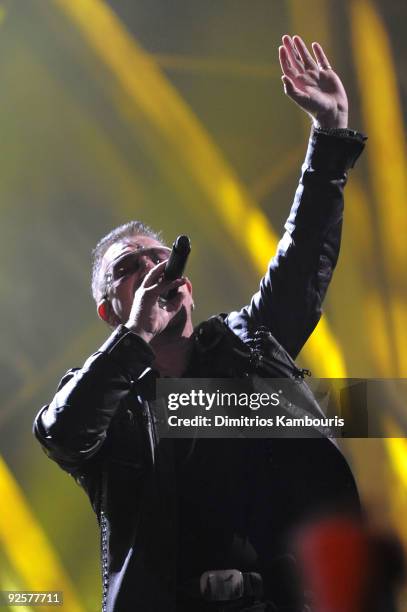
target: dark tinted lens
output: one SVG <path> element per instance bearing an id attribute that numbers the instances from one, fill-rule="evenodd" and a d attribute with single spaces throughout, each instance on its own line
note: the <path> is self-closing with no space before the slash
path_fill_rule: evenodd
<path id="1" fill-rule="evenodd" d="M 170 249 L 158 248 L 152 248 L 150 249 L 145 251 L 148 255 L 151 261 L 156 265 L 164 261 L 168 260 L 170 253 Z"/>
<path id="2" fill-rule="evenodd" d="M 162 248 L 157 247 L 157 248 L 142 249 L 136 252 L 130 253 L 124 256 L 112 266 L 112 275 L 113 281 L 117 281 L 137 272 L 142 268 L 142 258 L 148 258 L 152 263 L 156 265 L 169 259 L 170 249 Z"/>
<path id="3" fill-rule="evenodd" d="M 125 277 L 138 271 L 140 267 L 140 253 L 132 253 L 127 255 L 117 262 L 113 267 L 112 274 L 113 280 L 117 280 Z"/>

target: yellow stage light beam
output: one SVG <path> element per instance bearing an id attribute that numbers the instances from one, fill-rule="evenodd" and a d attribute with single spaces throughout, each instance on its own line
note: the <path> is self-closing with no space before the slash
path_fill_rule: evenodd
<path id="1" fill-rule="evenodd" d="M 405 548 L 407 545 L 407 531 L 405 519 L 406 507 L 407 485 L 407 440 L 403 437 L 404 433 L 400 430 L 396 424 L 388 419 L 385 425 L 386 435 L 391 436 L 383 440 L 385 450 L 390 468 L 388 477 L 389 481 L 388 486 L 388 490 L 383 492 L 385 496 L 387 494 L 391 501 L 391 523 L 396 526 L 398 535 L 402 540 Z"/>
<path id="2" fill-rule="evenodd" d="M 390 377 L 394 376 L 394 371 L 391 348 L 387 331 L 386 311 L 385 310 L 382 296 L 376 288 L 365 292 L 364 305 L 364 311 L 368 327 L 370 331 L 369 343 L 371 348 L 372 354 L 371 358 L 375 366 L 376 372 L 380 372 L 380 376 L 386 377 Z"/>
<path id="3" fill-rule="evenodd" d="M 11 565 L 19 576 L 25 590 L 54 590 L 63 591 L 64 608 L 70 612 L 84 612 L 72 585 L 45 534 L 32 513 L 22 491 L 5 463 L 4 459 L 0 455 L 0 542 Z M 48 610 L 42 606 L 38 610 Z"/>
<path id="4" fill-rule="evenodd" d="M 0 565 L 0 589 L 7 591 L 22 591 L 21 584 L 18 583 L 10 570 L 9 566 L 5 567 L 6 559 Z M 27 606 L 19 605 L 18 608 L 19 608 L 18 612 L 38 612 L 38 608 L 34 608 Z M 12 610 L 14 606 L 8 606 L 7 609 Z"/>
<path id="5" fill-rule="evenodd" d="M 186 169 L 203 191 L 215 214 L 220 217 L 226 229 L 238 244 L 242 245 L 242 228 L 249 228 L 245 242 L 246 248 L 253 264 L 262 274 L 271 255 L 276 249 L 277 239 L 264 214 L 242 185 L 196 117 L 176 90 L 164 76 L 151 55 L 145 52 L 129 33 L 111 8 L 99 0 L 55 0 L 56 3 L 77 26 L 88 43 L 104 64 L 110 68 L 116 79 L 133 102 L 143 113 L 146 119 L 170 145 L 179 160 L 184 162 Z M 345 368 L 340 350 L 325 320 L 313 337 L 311 349 L 309 343 L 304 350 L 304 355 L 312 369 L 321 376 L 346 377 Z"/>
<path id="6" fill-rule="evenodd" d="M 393 371 L 394 376 L 405 376 L 407 371 L 407 311 L 405 301 L 406 289 L 407 249 L 407 151 L 405 141 L 405 130 L 395 70 L 389 39 L 384 25 L 371 0 L 355 0 L 349 4 L 351 20 L 353 52 L 359 84 L 362 109 L 367 132 L 369 136 L 368 159 L 372 184 L 374 191 L 379 223 L 382 253 L 389 290 L 389 303 L 391 327 L 388 331 L 398 365 Z"/>
<path id="7" fill-rule="evenodd" d="M 393 468 L 406 489 L 407 489 L 407 440 L 403 431 L 392 421 L 388 419 L 385 423 L 385 429 L 386 433 L 389 437 L 385 439 L 386 446 L 391 462 Z"/>
<path id="8" fill-rule="evenodd" d="M 384 422 L 387 438 L 384 439 L 385 447 L 389 457 L 392 468 L 398 479 L 407 491 L 407 439 L 405 438 L 405 434 L 392 420 L 388 419 Z"/>

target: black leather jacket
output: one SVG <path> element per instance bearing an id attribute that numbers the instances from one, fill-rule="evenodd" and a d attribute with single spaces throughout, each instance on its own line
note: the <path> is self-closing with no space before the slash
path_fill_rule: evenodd
<path id="1" fill-rule="evenodd" d="M 70 370 L 63 378 L 51 403 L 40 410 L 34 423 L 34 433 L 49 456 L 80 483 L 88 495 L 101 527 L 103 583 L 103 610 L 110 612 L 169 612 L 175 610 L 177 518 L 173 446 L 171 440 L 159 440 L 154 421 L 154 383 L 156 375 L 151 367 L 154 357 L 152 350 L 141 338 L 120 325 L 100 349 L 87 359 L 83 367 Z M 190 373 L 196 376 L 224 377 L 256 374 L 262 376 L 298 376 L 299 372 L 293 361 L 319 320 L 322 302 L 338 258 L 343 210 L 343 189 L 350 169 L 362 151 L 364 138 L 356 133 L 344 130 L 334 133 L 313 130 L 300 182 L 278 251 L 249 305 L 220 319 L 215 317 L 199 327 L 205 331 L 193 335 L 198 348 L 191 362 Z M 320 509 L 328 497 L 332 505 L 354 509 L 358 508 L 358 497 L 350 470 L 337 448 L 326 439 L 314 440 L 285 440 L 283 444 L 275 442 L 272 449 L 288 481 L 305 483 L 294 503 L 294 521 L 308 510 Z M 262 369 L 251 360 L 253 339 L 259 326 L 264 326 L 272 333 L 263 347 L 271 369 Z M 284 501 L 279 500 L 281 517 L 285 514 Z M 246 351 L 235 351 L 236 343 L 243 347 Z"/>

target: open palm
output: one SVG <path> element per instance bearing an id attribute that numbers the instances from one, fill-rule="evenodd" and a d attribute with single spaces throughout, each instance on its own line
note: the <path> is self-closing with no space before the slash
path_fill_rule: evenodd
<path id="1" fill-rule="evenodd" d="M 310 53 L 305 44 L 299 36 L 292 37 L 285 35 L 282 40 L 284 45 L 279 47 L 279 57 L 283 74 L 282 78 L 286 94 L 292 99 L 304 110 L 313 117 L 315 125 L 325 128 L 347 128 L 348 104 L 346 93 L 341 80 L 332 69 L 322 47 L 317 43 L 312 44 L 314 56 Z"/>

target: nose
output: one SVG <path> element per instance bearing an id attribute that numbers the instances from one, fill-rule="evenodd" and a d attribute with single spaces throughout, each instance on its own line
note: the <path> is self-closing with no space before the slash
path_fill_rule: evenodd
<path id="1" fill-rule="evenodd" d="M 156 256 L 153 254 L 147 253 L 142 256 L 143 267 L 144 265 L 149 270 L 155 267 L 160 261 L 161 260 L 157 260 Z"/>
<path id="2" fill-rule="evenodd" d="M 137 277 L 136 286 L 138 287 L 143 281 L 145 277 L 156 264 L 152 260 L 148 254 L 144 254 L 139 256 L 139 265 L 137 273 Z"/>

